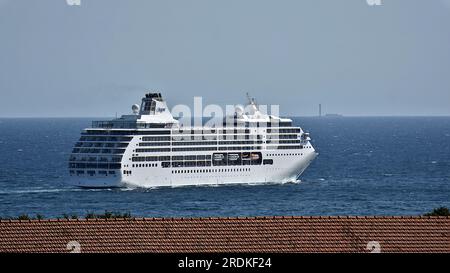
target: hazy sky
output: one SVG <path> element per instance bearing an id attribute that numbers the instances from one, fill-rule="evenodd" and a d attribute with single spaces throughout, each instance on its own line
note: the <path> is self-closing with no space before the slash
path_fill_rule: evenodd
<path id="1" fill-rule="evenodd" d="M 111 116 L 130 112 L 131 104 L 139 102 L 146 90 L 157 89 L 163 93 L 171 107 L 176 104 L 192 104 L 194 96 L 203 96 L 206 103 L 230 104 L 243 103 L 247 91 L 258 98 L 259 104 L 279 104 L 281 112 L 286 115 L 317 115 L 318 104 L 322 103 L 324 112 L 348 115 L 450 115 L 450 0 L 382 0 L 383 6 L 370 6 L 363 0 L 110 0 L 81 0 L 81 6 L 68 6 L 65 0 L 0 0 L 0 117 L 23 116 Z"/>

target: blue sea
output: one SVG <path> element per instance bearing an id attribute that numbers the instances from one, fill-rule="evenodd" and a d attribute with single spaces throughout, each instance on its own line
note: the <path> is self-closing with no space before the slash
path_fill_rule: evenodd
<path id="1" fill-rule="evenodd" d="M 300 183 L 279 185 L 163 188 L 153 189 L 119 189 L 89 190 L 72 187 L 66 183 L 68 175 L 68 158 L 74 143 L 78 140 L 81 129 L 90 125 L 91 119 L 79 118 L 37 119 L 0 119 L 0 217 L 16 217 L 22 214 L 34 215 L 41 214 L 48 218 L 71 214 L 83 216 L 90 212 L 99 213 L 110 211 L 125 213 L 138 217 L 262 216 L 267 215 L 420 215 L 440 206 L 450 207 L 450 117 L 334 117 L 325 118 L 293 118 L 295 123 L 311 133 L 313 144 L 320 154 L 304 174 Z"/>

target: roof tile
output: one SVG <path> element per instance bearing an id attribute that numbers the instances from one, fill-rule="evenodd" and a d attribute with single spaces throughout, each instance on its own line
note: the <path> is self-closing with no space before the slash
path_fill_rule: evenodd
<path id="1" fill-rule="evenodd" d="M 66 248 L 68 242 L 75 240 L 81 244 L 83 252 L 289 252 L 369 252 L 366 248 L 369 241 L 379 241 L 382 252 L 450 252 L 450 217 L 428 217 L 339 216 L 263 216 L 261 217 L 197 218 L 143 218 L 121 219 L 81 219 L 77 220 L 55 219 L 35 221 L 29 220 L 0 220 L 0 252 L 69 252 Z"/>

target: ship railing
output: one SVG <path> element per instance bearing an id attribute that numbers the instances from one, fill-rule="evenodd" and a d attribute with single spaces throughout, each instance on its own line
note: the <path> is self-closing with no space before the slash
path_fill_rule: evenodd
<path id="1" fill-rule="evenodd" d="M 105 129 L 120 128 L 124 128 L 129 129 L 129 128 L 133 129 L 136 128 L 136 122 L 116 121 L 92 121 L 92 128 L 101 128 Z"/>
<path id="2" fill-rule="evenodd" d="M 92 121 L 92 128 L 113 129 L 139 129 L 160 128 L 172 128 L 173 124 L 169 123 L 165 124 L 164 123 L 158 124 L 143 122 L 138 122 L 132 121 L 134 122 L 126 121 Z"/>

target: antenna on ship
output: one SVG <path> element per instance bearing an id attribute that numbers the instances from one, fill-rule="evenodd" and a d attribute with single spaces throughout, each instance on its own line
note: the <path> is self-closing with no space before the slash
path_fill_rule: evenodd
<path id="1" fill-rule="evenodd" d="M 246 92 L 247 99 L 248 99 L 250 105 L 252 102 L 252 100 L 249 94 L 249 92 Z"/>
<path id="2" fill-rule="evenodd" d="M 250 96 L 249 92 L 246 92 L 246 95 L 249 102 L 249 104 L 257 106 L 256 100 L 255 98 Z"/>

